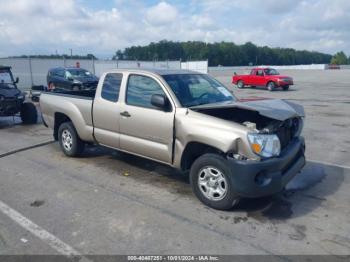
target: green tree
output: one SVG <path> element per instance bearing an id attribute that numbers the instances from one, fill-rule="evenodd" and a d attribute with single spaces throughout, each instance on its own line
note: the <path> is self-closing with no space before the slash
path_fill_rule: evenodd
<path id="1" fill-rule="evenodd" d="M 144 46 L 132 46 L 122 50 L 118 50 L 112 59 L 149 60 L 147 61 L 158 60 L 181 60 L 185 61 L 190 60 L 208 60 L 210 66 L 216 66 L 220 65 L 227 66 L 240 66 L 249 64 L 282 65 L 308 64 L 315 63 L 329 63 L 332 57 L 331 55 L 318 52 L 302 50 L 302 51 L 289 48 L 271 48 L 266 46 L 260 47 L 250 42 L 241 45 L 237 45 L 232 42 L 207 43 L 199 41 L 176 42 L 164 40 L 156 43 L 152 42 L 148 45 Z"/>
<path id="2" fill-rule="evenodd" d="M 332 58 L 330 63 L 332 64 L 341 65 L 348 64 L 348 59 L 347 57 L 343 51 L 339 52 L 337 52 Z"/>

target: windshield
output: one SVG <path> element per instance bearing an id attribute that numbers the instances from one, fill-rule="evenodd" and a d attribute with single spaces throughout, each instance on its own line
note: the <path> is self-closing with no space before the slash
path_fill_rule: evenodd
<path id="1" fill-rule="evenodd" d="M 12 76 L 8 70 L 0 70 L 0 87 L 3 88 L 15 88 L 15 83 L 14 85 Z"/>
<path id="2" fill-rule="evenodd" d="M 201 74 L 175 74 L 173 75 L 164 75 L 163 77 L 170 87 L 183 107 L 188 107 L 207 104 L 225 102 L 232 101 L 236 100 L 236 99 L 229 90 L 216 80 L 207 75 Z"/>
<path id="3" fill-rule="evenodd" d="M 277 70 L 270 68 L 266 69 L 264 69 L 265 74 L 268 75 L 279 75 L 279 72 Z"/>
<path id="4" fill-rule="evenodd" d="M 88 71 L 83 69 L 67 69 L 67 73 L 69 76 L 78 77 L 84 77 L 93 75 Z"/>

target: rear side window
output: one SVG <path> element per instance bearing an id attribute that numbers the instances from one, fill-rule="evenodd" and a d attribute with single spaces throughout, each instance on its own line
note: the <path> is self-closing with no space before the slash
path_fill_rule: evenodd
<path id="1" fill-rule="evenodd" d="M 256 75 L 261 76 L 263 76 L 264 75 L 263 70 L 257 70 L 256 73 Z"/>
<path id="2" fill-rule="evenodd" d="M 112 102 L 117 102 L 119 97 L 119 93 L 121 84 L 122 78 L 123 75 L 119 73 L 110 73 L 106 75 L 102 88 L 101 95 L 102 98 Z"/>
<path id="3" fill-rule="evenodd" d="M 129 78 L 127 89 L 126 102 L 127 104 L 137 106 L 149 108 L 156 108 L 151 103 L 151 99 L 152 95 L 157 94 L 165 95 L 163 90 L 159 84 L 153 79 L 149 77 L 138 75 L 131 75 Z"/>
<path id="4" fill-rule="evenodd" d="M 64 77 L 65 73 L 65 70 L 63 69 L 56 69 L 53 73 L 54 75 L 60 77 Z"/>

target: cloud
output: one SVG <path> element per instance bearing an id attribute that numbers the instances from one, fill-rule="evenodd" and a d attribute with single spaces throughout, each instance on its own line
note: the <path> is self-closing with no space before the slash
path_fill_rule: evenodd
<path id="1" fill-rule="evenodd" d="M 173 6 L 165 2 L 161 2 L 156 5 L 152 7 L 151 7 L 147 10 L 146 15 L 147 21 L 154 25 L 161 25 L 168 24 L 172 22 L 176 22 L 177 14 L 178 14 L 177 9 Z"/>
<path id="2" fill-rule="evenodd" d="M 102 5 L 92 1 L 72 0 L 11 0 L 1 6 L 0 11 L 0 56 L 27 54 L 52 53 L 56 50 L 60 53 L 68 53 L 71 47 L 74 53 L 84 54 L 93 53 L 97 55 L 111 57 L 116 50 L 132 45 L 141 45 L 164 39 L 178 41 L 199 40 L 208 42 L 223 41 L 232 41 L 238 44 L 250 41 L 259 45 L 275 46 L 314 50 L 333 53 L 342 50 L 350 54 L 350 5 L 350 0 L 324 0 L 294 1 L 267 0 L 262 2 L 258 0 L 244 1 L 209 0 L 167 1 L 151 2 L 136 0 L 109 0 L 109 5 Z M 90 1 L 94 5 L 87 5 Z"/>

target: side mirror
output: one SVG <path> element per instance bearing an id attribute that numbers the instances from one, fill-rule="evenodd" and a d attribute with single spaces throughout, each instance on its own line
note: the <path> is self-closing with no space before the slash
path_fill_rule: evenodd
<path id="1" fill-rule="evenodd" d="M 151 98 L 151 104 L 156 107 L 165 110 L 163 111 L 167 111 L 169 108 L 169 102 L 165 95 L 158 94 L 153 94 Z"/>
<path id="2" fill-rule="evenodd" d="M 16 77 L 15 82 L 15 84 L 19 83 L 19 77 Z"/>

